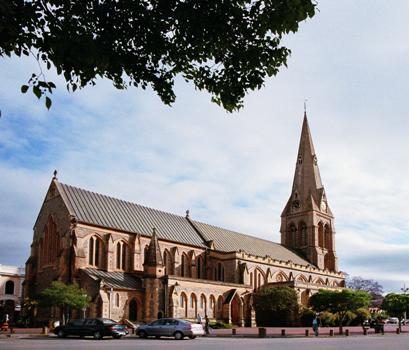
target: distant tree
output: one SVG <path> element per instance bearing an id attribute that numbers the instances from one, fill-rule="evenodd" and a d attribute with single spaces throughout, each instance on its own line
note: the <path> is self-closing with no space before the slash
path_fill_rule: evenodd
<path id="1" fill-rule="evenodd" d="M 339 333 L 343 334 L 343 324 L 346 317 L 349 312 L 356 313 L 358 309 L 365 308 L 369 306 L 371 298 L 367 292 L 363 291 L 356 291 L 349 289 L 344 289 L 341 291 L 322 290 L 311 296 L 309 302 L 311 307 L 317 312 L 328 311 L 334 314 L 337 314 L 338 318 Z"/>
<path id="2" fill-rule="evenodd" d="M 264 288 L 253 294 L 254 306 L 256 313 L 257 324 L 264 326 L 272 326 L 276 325 L 278 326 L 289 325 L 294 320 L 295 316 L 298 312 L 298 298 L 295 290 L 286 286 L 279 286 L 277 287 Z"/>
<path id="3" fill-rule="evenodd" d="M 378 307 L 382 304 L 383 296 L 383 287 L 376 281 L 372 279 L 365 279 L 359 276 L 355 276 L 353 277 L 348 277 L 346 281 L 346 286 L 351 289 L 355 290 L 359 290 L 368 292 L 371 296 L 372 300 L 370 305 L 374 307 Z"/>
<path id="4" fill-rule="evenodd" d="M 60 308 L 62 319 L 64 325 L 69 316 L 70 310 L 73 309 L 80 310 L 87 307 L 89 304 L 90 299 L 85 290 L 80 288 L 76 285 L 72 284 L 67 285 L 62 282 L 58 281 L 53 281 L 50 287 L 45 289 L 41 292 L 39 296 L 40 304 L 43 306 L 54 306 Z"/>
<path id="5" fill-rule="evenodd" d="M 45 78 L 45 68 L 55 67 L 58 74 L 64 78 L 68 89 L 73 90 L 95 84 L 97 78 L 108 78 L 117 89 L 124 89 L 130 86 L 145 88 L 150 85 L 166 105 L 175 101 L 174 78 L 179 75 L 194 84 L 196 89 L 209 91 L 213 101 L 230 111 L 240 108 L 247 91 L 261 88 L 266 78 L 276 75 L 281 67 L 286 65 L 290 50 L 281 44 L 282 37 L 289 33 L 298 31 L 299 23 L 314 16 L 317 4 L 312 0 L 276 0 L 260 1 L 246 0 L 178 1 L 174 0 L 116 1 L 67 0 L 63 1 L 39 0 L 8 0 L 0 2 L 0 56 L 21 55 L 32 56 L 38 61 L 40 68 L 21 89 L 24 94 L 30 89 L 39 98 L 45 94 L 47 109 L 51 106 L 50 94 L 56 86 Z"/>
<path id="6" fill-rule="evenodd" d="M 388 293 L 385 297 L 381 306 L 383 310 L 384 310 L 391 316 L 398 317 L 399 321 L 399 328 L 401 331 L 401 321 L 403 318 L 405 312 L 409 312 L 409 294 L 402 294 Z"/>

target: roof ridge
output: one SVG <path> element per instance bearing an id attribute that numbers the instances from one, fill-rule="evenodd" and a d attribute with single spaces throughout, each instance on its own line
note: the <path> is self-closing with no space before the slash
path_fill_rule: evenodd
<path id="1" fill-rule="evenodd" d="M 108 195 L 93 191 L 89 190 L 79 187 L 60 182 L 58 183 L 64 186 L 68 186 L 76 189 L 94 194 L 118 201 L 129 204 L 136 205 L 145 209 L 147 209 L 166 214 L 176 216 L 183 219 L 185 218 L 184 216 L 167 211 L 162 210 L 151 207 L 127 200 L 122 199 Z"/>
<path id="2" fill-rule="evenodd" d="M 232 233 L 237 234 L 255 239 L 261 240 L 267 242 L 272 243 L 276 245 L 282 246 L 282 244 L 273 241 L 248 234 L 240 232 L 225 228 L 215 225 L 199 221 L 200 220 L 192 220 L 192 222 L 195 222 L 206 225 L 211 226 L 214 228 L 232 232 Z"/>

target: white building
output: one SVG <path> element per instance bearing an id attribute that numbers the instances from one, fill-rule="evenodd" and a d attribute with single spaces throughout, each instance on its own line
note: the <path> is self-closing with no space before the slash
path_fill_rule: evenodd
<path id="1" fill-rule="evenodd" d="M 23 267 L 9 266 L 0 264 L 0 322 L 4 319 L 6 314 L 8 314 L 11 321 L 13 321 L 19 314 L 21 309 L 22 297 L 22 286 L 24 279 L 25 272 Z"/>

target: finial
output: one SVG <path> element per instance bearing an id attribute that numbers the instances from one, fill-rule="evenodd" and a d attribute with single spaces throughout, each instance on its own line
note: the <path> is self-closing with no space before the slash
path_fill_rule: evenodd
<path id="1" fill-rule="evenodd" d="M 57 170 L 54 170 L 53 175 L 53 180 L 57 180 Z"/>
<path id="2" fill-rule="evenodd" d="M 304 116 L 306 116 L 307 110 L 307 101 L 309 100 L 305 98 L 304 101 Z"/>
<path id="3" fill-rule="evenodd" d="M 154 226 L 152 229 L 152 236 L 154 236 L 155 235 L 156 237 L 156 229 Z"/>
<path id="4" fill-rule="evenodd" d="M 189 218 L 190 211 L 188 210 L 186 210 L 186 218 Z"/>

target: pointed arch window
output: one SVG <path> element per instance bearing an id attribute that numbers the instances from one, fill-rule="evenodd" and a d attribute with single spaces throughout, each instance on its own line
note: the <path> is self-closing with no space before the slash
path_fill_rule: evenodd
<path id="1" fill-rule="evenodd" d="M 127 258 L 129 254 L 128 252 L 128 248 L 127 244 L 123 241 L 119 241 L 116 246 L 116 268 L 120 270 L 126 270 L 127 266 Z"/>
<path id="2" fill-rule="evenodd" d="M 60 242 L 59 237 L 57 231 L 57 227 L 52 217 L 50 216 L 46 225 L 44 228 L 44 234 L 40 244 L 40 266 L 47 265 L 54 263 L 57 257 L 60 247 Z"/>
<path id="3" fill-rule="evenodd" d="M 330 228 L 328 224 L 324 226 L 324 248 L 326 248 L 328 250 L 332 250 L 332 236 Z"/>
<path id="4" fill-rule="evenodd" d="M 191 264 L 190 260 L 186 253 L 184 253 L 182 254 L 181 265 L 181 276 L 184 277 L 191 277 L 191 268 L 190 264 Z"/>
<path id="5" fill-rule="evenodd" d="M 187 297 L 185 293 L 182 292 L 181 296 L 180 297 L 180 303 L 181 311 L 183 312 L 183 316 L 181 317 L 187 317 L 188 311 Z"/>
<path id="6" fill-rule="evenodd" d="M 307 227 L 305 223 L 303 222 L 302 221 L 299 225 L 299 229 L 298 244 L 299 247 L 303 247 L 303 246 L 307 245 Z"/>
<path id="7" fill-rule="evenodd" d="M 324 229 L 323 224 L 321 221 L 318 225 L 318 246 L 322 248 L 324 247 Z"/>
<path id="8" fill-rule="evenodd" d="M 173 273 L 173 267 L 172 260 L 170 252 L 166 249 L 165 249 L 163 257 L 165 270 L 165 274 L 170 275 L 174 274 Z"/>
<path id="9" fill-rule="evenodd" d="M 118 307 L 120 306 L 120 297 L 119 293 L 116 293 L 115 298 L 115 306 Z"/>
<path id="10" fill-rule="evenodd" d="M 224 268 L 223 264 L 219 262 L 217 266 L 217 279 L 218 281 L 222 281 L 226 280 L 224 278 Z"/>
<path id="11" fill-rule="evenodd" d="M 288 246 L 294 246 L 296 243 L 297 228 L 296 228 L 295 224 L 292 223 L 289 228 L 287 235 L 287 242 L 286 242 Z"/>
<path id="12" fill-rule="evenodd" d="M 197 272 L 197 277 L 198 279 L 203 278 L 202 270 L 203 268 L 203 261 L 202 257 L 198 257 L 197 260 L 196 266 Z"/>
<path id="13" fill-rule="evenodd" d="M 94 236 L 92 236 L 89 241 L 88 261 L 89 265 L 96 267 L 100 267 L 101 259 L 102 242 L 101 241 L 98 237 Z"/>

